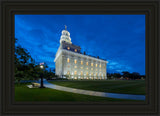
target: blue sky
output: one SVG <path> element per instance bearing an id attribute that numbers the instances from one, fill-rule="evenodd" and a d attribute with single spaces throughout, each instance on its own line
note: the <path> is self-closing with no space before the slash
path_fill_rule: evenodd
<path id="1" fill-rule="evenodd" d="M 133 72 L 138 72 L 141 74 L 145 74 L 145 15 L 15 15 L 15 38 L 17 38 L 20 45 L 28 50 L 33 58 L 37 62 L 45 62 L 52 70 L 55 66 L 54 59 L 58 48 L 60 44 L 59 42 L 61 34 L 61 31 L 65 28 L 64 25 L 67 25 L 67 30 L 70 32 L 71 36 L 72 43 L 81 47 L 82 52 L 86 51 L 87 54 L 100 57 L 109 61 L 107 68 L 107 71 L 110 73 L 126 71 Z"/>

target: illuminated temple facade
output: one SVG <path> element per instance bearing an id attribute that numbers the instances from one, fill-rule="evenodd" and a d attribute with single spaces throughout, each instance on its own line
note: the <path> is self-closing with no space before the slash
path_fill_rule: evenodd
<path id="1" fill-rule="evenodd" d="M 107 79 L 107 74 L 106 76 L 107 70 L 107 61 L 99 58 L 100 57 L 95 57 L 84 54 L 86 53 L 81 53 L 81 49 L 79 46 L 73 45 L 71 41 L 70 34 L 67 30 L 65 25 L 65 30 L 62 30 L 62 34 L 60 38 L 60 45 L 57 52 L 54 60 L 55 64 L 55 68 L 56 74 L 57 75 L 61 78 L 76 79 Z"/>

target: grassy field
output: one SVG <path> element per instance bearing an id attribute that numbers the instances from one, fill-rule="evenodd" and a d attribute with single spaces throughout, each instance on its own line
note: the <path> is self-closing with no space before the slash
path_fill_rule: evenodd
<path id="1" fill-rule="evenodd" d="M 41 88 L 43 89 L 37 88 L 29 88 L 25 85 L 29 85 L 27 84 L 15 84 L 15 101 L 94 101 L 92 102 L 97 101 L 133 101 L 135 100 L 130 100 L 114 99 L 110 98 L 100 97 L 85 95 L 78 94 L 72 93 L 61 91 L 56 90 L 47 88 Z M 62 82 L 59 82 L 59 84 L 62 83 Z M 66 83 L 68 82 L 63 82 L 65 83 Z"/>
<path id="2" fill-rule="evenodd" d="M 51 83 L 67 87 L 77 88 L 80 89 L 91 90 L 105 92 L 117 93 L 134 94 L 141 95 L 145 95 L 145 80 L 107 80 L 103 81 L 99 80 L 98 82 L 98 80 L 88 81 L 79 81 L 73 80 L 75 81 L 50 81 L 50 83 Z"/>

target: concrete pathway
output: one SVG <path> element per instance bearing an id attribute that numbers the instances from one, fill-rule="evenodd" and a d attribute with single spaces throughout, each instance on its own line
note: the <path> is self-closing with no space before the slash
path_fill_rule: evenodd
<path id="1" fill-rule="evenodd" d="M 46 81 L 44 81 L 44 85 L 45 87 L 58 90 L 63 91 L 75 93 L 87 95 L 96 96 L 104 97 L 113 98 L 122 99 L 137 100 L 145 100 L 145 95 L 140 95 L 124 94 L 113 93 L 101 92 L 88 90 L 78 89 L 67 87 L 60 86 L 58 85 L 52 84 Z"/>

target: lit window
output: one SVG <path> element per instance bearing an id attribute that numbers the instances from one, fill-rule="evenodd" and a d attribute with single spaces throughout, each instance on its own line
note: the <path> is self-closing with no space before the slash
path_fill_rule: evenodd
<path id="1" fill-rule="evenodd" d="M 91 66 L 93 66 L 93 63 L 91 63 Z"/>
<path id="2" fill-rule="evenodd" d="M 70 47 L 67 47 L 68 50 L 70 50 Z"/>
<path id="3" fill-rule="evenodd" d="M 81 75 L 83 75 L 83 71 L 81 71 Z"/>
<path id="4" fill-rule="evenodd" d="M 86 74 L 88 77 L 88 72 Z"/>
<path id="5" fill-rule="evenodd" d="M 70 73 L 68 70 L 67 74 L 69 75 Z"/>
<path id="6" fill-rule="evenodd" d="M 88 65 L 88 62 L 86 62 L 86 65 Z"/>
<path id="7" fill-rule="evenodd" d="M 77 52 L 77 49 L 75 49 L 75 52 Z"/>
<path id="8" fill-rule="evenodd" d="M 77 66 L 74 67 L 77 68 Z"/>
<path id="9" fill-rule="evenodd" d="M 75 65 L 77 62 L 76 58 L 74 61 Z"/>
<path id="10" fill-rule="evenodd" d="M 93 70 L 93 68 L 90 69 Z"/>
<path id="11" fill-rule="evenodd" d="M 96 66 L 97 68 L 97 63 Z"/>
<path id="12" fill-rule="evenodd" d="M 83 69 L 83 67 L 80 68 Z"/>
<path id="13" fill-rule="evenodd" d="M 75 71 L 74 74 L 77 75 L 77 71 Z"/>
<path id="14" fill-rule="evenodd" d="M 67 60 L 68 64 L 70 61 L 70 59 L 68 57 Z"/>
<path id="15" fill-rule="evenodd" d="M 81 65 L 83 65 L 83 61 L 81 61 Z"/>
<path id="16" fill-rule="evenodd" d="M 88 66 L 86 69 L 88 70 Z"/>
<path id="17" fill-rule="evenodd" d="M 101 69 L 101 64 L 99 66 Z"/>

